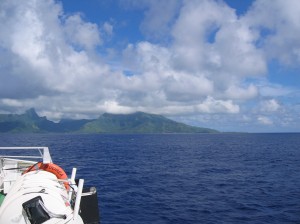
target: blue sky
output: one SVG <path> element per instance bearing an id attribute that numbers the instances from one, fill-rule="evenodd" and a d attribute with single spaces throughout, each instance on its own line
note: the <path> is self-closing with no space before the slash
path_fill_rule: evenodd
<path id="1" fill-rule="evenodd" d="M 172 119 L 192 125 L 214 128 L 223 131 L 272 132 L 300 132 L 300 126 L 300 24 L 300 2 L 296 0 L 276 0 L 272 1 L 256 0 L 115 0 L 72 0 L 30 0 L 26 1 L 12 0 L 2 0 L 0 6 L 0 113 L 22 113 L 33 106 L 39 114 L 55 121 L 65 118 L 95 118 L 104 112 L 115 113 L 131 113 L 139 111 L 164 115 Z"/>

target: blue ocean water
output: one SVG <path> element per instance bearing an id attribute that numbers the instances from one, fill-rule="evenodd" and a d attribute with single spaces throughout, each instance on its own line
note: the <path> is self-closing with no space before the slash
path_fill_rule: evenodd
<path id="1" fill-rule="evenodd" d="M 63 167 L 69 174 L 72 167 L 78 167 L 78 177 L 84 178 L 87 185 L 93 185 L 97 186 L 100 207 L 101 219 L 101 224 L 154 223 L 158 224 L 177 223 L 213 223 L 249 223 L 253 224 L 266 223 L 300 223 L 300 134 L 174 134 L 152 135 L 58 135 L 54 134 L 8 135 L 0 135 L 0 146 L 49 146 L 54 162 Z"/>

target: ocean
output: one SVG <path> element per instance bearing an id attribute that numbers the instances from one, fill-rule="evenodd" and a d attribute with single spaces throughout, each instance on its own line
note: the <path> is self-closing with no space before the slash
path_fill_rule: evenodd
<path id="1" fill-rule="evenodd" d="M 98 192 L 101 220 L 101 224 L 153 224 L 171 224 L 245 223 L 253 224 L 268 223 L 300 223 L 300 134 L 139 134 L 110 135 L 24 134 L 1 134 L 0 139 L 0 146 L 49 146 L 54 162 L 64 168 L 66 172 L 70 175 L 72 167 L 77 167 L 77 177 L 85 179 L 85 185 L 96 186 Z"/>

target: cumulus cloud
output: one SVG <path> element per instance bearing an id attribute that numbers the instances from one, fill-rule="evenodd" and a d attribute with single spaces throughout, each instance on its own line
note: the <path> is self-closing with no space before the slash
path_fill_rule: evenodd
<path id="1" fill-rule="evenodd" d="M 176 64 L 180 66 L 179 68 L 191 71 L 206 70 L 210 73 L 212 77 L 218 81 L 222 79 L 222 76 L 226 76 L 229 82 L 247 76 L 264 74 L 266 70 L 266 62 L 261 51 L 255 47 L 255 37 L 249 28 L 242 23 L 231 8 L 224 4 L 214 1 L 206 1 L 186 1 L 184 6 L 182 7 L 180 15 L 173 29 L 174 45 Z"/>
<path id="2" fill-rule="evenodd" d="M 267 81 L 268 67 L 271 60 L 279 61 L 286 65 L 298 66 L 300 59 L 300 29 L 299 25 L 300 5 L 298 0 L 289 0 L 289 4 L 279 0 L 274 0 L 271 4 L 261 0 L 256 0 L 248 11 L 243 16 L 237 16 L 235 11 L 222 1 L 212 0 L 165 1 L 149 0 L 121 0 L 123 7 L 142 10 L 144 17 L 139 26 L 146 39 L 127 44 L 118 57 L 118 49 L 106 48 L 106 39 L 115 35 L 115 25 L 122 22 L 115 19 L 108 21 L 102 21 L 97 24 L 86 20 L 82 13 L 65 14 L 63 5 L 53 0 L 32 0 L 21 2 L 14 0 L 2 0 L 0 4 L 0 45 L 0 110 L 9 112 L 34 107 L 50 118 L 70 117 L 77 118 L 96 117 L 100 112 L 128 113 L 140 110 L 153 113 L 196 116 L 200 114 L 207 114 L 207 118 L 214 120 L 211 116 L 217 116 L 235 114 L 240 116 L 240 122 L 257 121 L 262 124 L 275 124 L 279 119 L 271 119 L 265 115 L 270 112 L 279 116 L 285 105 L 278 97 L 284 98 L 296 90 Z M 113 53 L 115 61 L 109 61 Z M 291 112 L 288 120 L 294 119 Z M 112 53 L 105 55 L 106 51 Z"/>
<path id="3" fill-rule="evenodd" d="M 256 0 L 244 19 L 248 25 L 257 30 L 258 34 L 262 36 L 262 39 L 257 43 L 264 48 L 267 56 L 271 59 L 275 59 L 287 65 L 291 65 L 300 61 L 300 45 L 299 41 L 300 35 L 300 27 L 299 23 L 300 17 L 300 5 L 298 0 L 291 0 L 285 1 L 279 0 L 275 0 L 271 3 L 263 0 Z"/>
<path id="4" fill-rule="evenodd" d="M 65 19 L 63 29 L 67 38 L 68 41 L 77 47 L 85 49 L 94 49 L 94 47 L 102 43 L 101 42 L 101 41 L 99 33 L 99 29 L 97 25 L 96 24 L 83 21 L 82 17 L 80 14 L 76 14 L 70 16 Z M 108 26 L 110 25 L 106 23 L 104 25 L 105 31 L 112 32 L 112 28 Z"/>
<path id="5" fill-rule="evenodd" d="M 189 102 L 196 107 L 200 104 L 205 102 L 208 96 L 226 104 L 230 100 L 245 100 L 255 98 L 258 94 L 258 89 L 252 84 L 248 84 L 242 81 L 249 76 L 260 76 L 266 72 L 266 62 L 261 51 L 255 47 L 255 36 L 248 27 L 244 26 L 235 14 L 234 10 L 222 3 L 214 1 L 185 1 L 180 11 L 179 16 L 171 30 L 173 39 L 171 47 L 166 47 L 148 42 L 142 42 L 135 45 L 130 44 L 123 53 L 126 66 L 132 70 L 132 74 L 140 74 L 132 79 L 141 79 L 141 75 L 150 76 L 147 80 L 156 80 L 153 91 L 157 90 L 163 93 L 167 101 L 177 102 L 184 101 Z M 217 110 L 213 109 L 202 109 L 208 113 L 221 112 L 226 113 L 231 110 L 226 107 L 221 107 Z M 214 104 L 207 104 L 213 107 Z M 235 107 L 234 112 L 238 111 Z"/>
<path id="6" fill-rule="evenodd" d="M 144 10 L 144 17 L 140 25 L 141 32 L 145 35 L 147 39 L 156 40 L 165 40 L 169 38 L 170 34 L 171 26 L 174 22 L 178 11 L 182 3 L 182 0 L 166 0 L 162 1 L 156 0 L 121 0 L 121 5 L 128 9 L 140 9 Z"/>
<path id="7" fill-rule="evenodd" d="M 286 96 L 291 94 L 296 91 L 294 88 L 290 87 L 286 87 L 282 85 L 278 84 L 271 83 L 264 81 L 261 82 L 256 85 L 259 90 L 260 95 L 264 97 L 277 97 Z"/>
<path id="8" fill-rule="evenodd" d="M 105 22 L 103 25 L 103 29 L 105 33 L 109 36 L 112 36 L 113 34 L 113 25 L 108 22 Z"/>
<path id="9" fill-rule="evenodd" d="M 211 97 L 208 97 L 203 103 L 198 105 L 197 108 L 199 112 L 210 113 L 222 113 L 226 112 L 231 113 L 238 113 L 240 109 L 238 105 L 236 105 L 230 100 L 225 101 L 223 100 L 216 100 Z"/>
<path id="10" fill-rule="evenodd" d="M 27 1 L 21 4 L 17 1 L 1 1 L 0 6 L 0 16 L 1 30 L 6 30 L 0 34 L 0 56 L 1 60 L 0 74 L 1 80 L 0 87 L 0 96 L 7 99 L 3 104 L 9 106 L 10 100 L 29 99 L 33 101 L 41 96 L 47 97 L 47 101 L 51 102 L 53 96 L 64 94 L 75 94 L 79 92 L 89 95 L 88 89 L 93 88 L 95 93 L 98 93 L 97 89 L 100 85 L 99 75 L 107 72 L 107 66 L 103 65 L 99 60 L 91 56 L 89 51 L 100 43 L 100 39 L 96 24 L 85 23 L 81 17 L 77 15 L 66 17 L 64 21 L 61 20 L 62 10 L 61 5 L 56 4 L 52 1 Z M 71 34 L 73 38 L 70 44 Z M 29 101 L 23 101 L 24 104 Z"/>
<path id="11" fill-rule="evenodd" d="M 250 85 L 245 88 L 246 87 L 241 87 L 233 85 L 228 88 L 225 92 L 225 94 L 228 98 L 233 99 L 246 100 L 255 98 L 258 94 L 258 90 L 257 87 L 252 84 L 250 84 Z"/>
<path id="12" fill-rule="evenodd" d="M 259 116 L 257 119 L 259 123 L 260 123 L 264 125 L 272 125 L 273 123 L 273 122 L 269 117 L 263 116 Z"/>
<path id="13" fill-rule="evenodd" d="M 278 100 L 273 99 L 269 99 L 271 100 L 268 100 L 261 102 L 261 111 L 266 112 L 275 112 L 279 110 L 280 108 L 280 104 L 276 101 Z"/>

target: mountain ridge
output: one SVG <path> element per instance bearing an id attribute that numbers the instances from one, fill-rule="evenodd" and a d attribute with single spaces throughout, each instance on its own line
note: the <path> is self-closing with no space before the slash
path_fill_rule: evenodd
<path id="1" fill-rule="evenodd" d="M 61 120 L 57 123 L 49 120 L 45 117 L 40 117 L 36 112 L 34 108 L 31 108 L 21 115 L 13 114 L 0 114 L 0 133 L 218 133 L 218 131 L 213 129 L 192 126 L 169 119 L 161 115 L 151 114 L 143 112 L 137 112 L 130 114 L 115 114 L 105 113 L 101 115 L 96 119 L 80 119 L 82 120 L 65 119 Z"/>

